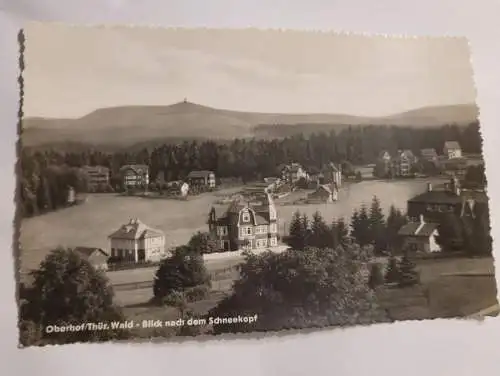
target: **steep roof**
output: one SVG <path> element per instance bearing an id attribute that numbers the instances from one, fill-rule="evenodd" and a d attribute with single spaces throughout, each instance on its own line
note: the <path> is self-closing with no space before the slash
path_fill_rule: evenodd
<path id="1" fill-rule="evenodd" d="M 434 223 L 411 222 L 401 227 L 398 233 L 399 235 L 406 236 L 429 237 L 432 235 L 434 231 L 438 228 L 438 224 Z"/>
<path id="2" fill-rule="evenodd" d="M 442 203 L 446 204 L 454 204 L 462 202 L 462 197 L 456 195 L 452 192 L 441 190 L 431 191 L 427 191 L 412 198 L 407 202 L 418 203 L 425 203 L 438 204 Z"/>
<path id="3" fill-rule="evenodd" d="M 339 170 L 337 166 L 332 162 L 329 162 L 323 166 L 322 171 L 328 171 L 339 172 Z"/>
<path id="4" fill-rule="evenodd" d="M 129 165 L 125 165 L 120 168 L 120 172 L 122 172 L 126 170 L 131 170 L 135 172 L 137 174 L 143 174 L 148 173 L 149 169 L 149 166 L 141 164 L 133 164 Z"/>
<path id="5" fill-rule="evenodd" d="M 210 176 L 211 174 L 215 174 L 211 171 L 205 170 L 193 170 L 195 171 L 191 171 L 188 175 L 187 178 L 206 178 Z"/>
<path id="6" fill-rule="evenodd" d="M 456 141 L 446 141 L 444 145 L 444 148 L 449 149 L 460 149 L 460 146 L 458 142 Z"/>
<path id="7" fill-rule="evenodd" d="M 149 227 L 137 219 L 131 219 L 128 223 L 123 225 L 117 230 L 110 235 L 109 234 L 109 238 L 125 239 L 134 240 L 155 237 L 160 236 L 164 236 L 163 231 Z"/>
<path id="8" fill-rule="evenodd" d="M 75 247 L 73 250 L 82 256 L 87 259 L 91 256 L 96 253 L 105 257 L 108 257 L 108 255 L 103 249 L 95 247 Z"/>

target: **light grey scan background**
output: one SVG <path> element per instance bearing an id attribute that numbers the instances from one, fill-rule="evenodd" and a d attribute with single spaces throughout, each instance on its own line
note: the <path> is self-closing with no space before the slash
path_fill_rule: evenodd
<path id="1" fill-rule="evenodd" d="M 494 242 L 495 247 L 500 237 L 500 178 L 496 172 L 496 164 L 500 154 L 500 132 L 496 131 L 500 122 L 500 70 L 497 62 L 500 58 L 500 28 L 497 17 L 500 12 L 500 3 L 494 0 L 458 1 L 344 0 L 332 1 L 308 0 L 246 0 L 237 2 L 229 0 L 142 0 L 3 0 L 0 4 L 0 69 L 1 121 L 0 152 L 1 170 L 0 239 L 2 243 L 0 285 L 2 300 L 0 311 L 1 342 L 0 363 L 5 373 L 14 375 L 163 374 L 167 373 L 232 375 L 236 372 L 241 375 L 366 375 L 442 375 L 467 376 L 478 373 L 494 376 L 499 373 L 498 350 L 500 346 L 500 318 L 488 319 L 482 323 L 448 320 L 402 323 L 344 330 L 330 330 L 304 335 L 270 335 L 256 339 L 214 339 L 202 342 L 189 341 L 184 343 L 125 345 L 75 345 L 17 350 L 16 308 L 14 298 L 14 277 L 11 247 L 12 233 L 15 149 L 18 93 L 17 39 L 16 34 L 26 20 L 61 21 L 72 23 L 96 24 L 109 23 L 173 26 L 292 28 L 413 35 L 464 35 L 470 39 L 477 86 L 489 189 Z"/>

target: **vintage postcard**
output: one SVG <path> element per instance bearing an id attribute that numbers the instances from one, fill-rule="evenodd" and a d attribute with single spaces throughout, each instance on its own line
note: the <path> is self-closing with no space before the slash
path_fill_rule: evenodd
<path id="1" fill-rule="evenodd" d="M 17 259 L 20 345 L 24 347 L 79 342 L 134 340 L 348 326 L 441 318 L 479 317 L 498 314 L 484 159 L 471 60 L 467 39 L 450 37 L 412 38 L 297 31 L 181 29 L 80 26 L 36 23 L 28 25 L 20 35 L 21 103 L 15 255 Z"/>

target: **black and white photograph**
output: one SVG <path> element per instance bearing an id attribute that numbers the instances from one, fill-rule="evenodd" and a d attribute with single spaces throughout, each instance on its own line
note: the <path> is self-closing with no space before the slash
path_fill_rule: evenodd
<path id="1" fill-rule="evenodd" d="M 28 24 L 20 34 L 20 116 L 17 176 L 16 258 L 20 347 L 41 346 L 86 342 L 167 340 L 198 337 L 218 339 L 218 335 L 342 328 L 410 320 L 475 319 L 499 314 L 490 229 L 490 218 L 479 112 L 468 40 L 460 37 L 412 37 L 290 30 L 165 28 L 132 26 L 81 26 L 39 22 Z"/>

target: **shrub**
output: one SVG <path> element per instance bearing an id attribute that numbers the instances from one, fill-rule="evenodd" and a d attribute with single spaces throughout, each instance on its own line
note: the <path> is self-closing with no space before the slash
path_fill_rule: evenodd
<path id="1" fill-rule="evenodd" d="M 201 285 L 210 286 L 210 278 L 205 266 L 202 255 L 193 251 L 189 246 L 182 246 L 175 249 L 172 256 L 163 260 L 160 265 L 156 273 L 153 288 L 155 301 L 160 302 L 171 293 L 175 291 L 181 291 Z"/>
<path id="2" fill-rule="evenodd" d="M 397 260 L 394 256 L 390 256 L 385 275 L 385 282 L 388 283 L 395 283 L 399 282 L 400 277 L 400 273 L 399 266 Z"/>
<path id="3" fill-rule="evenodd" d="M 369 278 L 368 282 L 368 286 L 372 289 L 375 289 L 380 286 L 384 284 L 384 276 L 382 272 L 381 267 L 379 264 L 372 264 L 371 266 Z"/>

